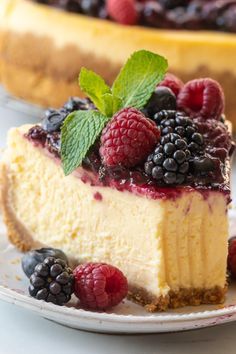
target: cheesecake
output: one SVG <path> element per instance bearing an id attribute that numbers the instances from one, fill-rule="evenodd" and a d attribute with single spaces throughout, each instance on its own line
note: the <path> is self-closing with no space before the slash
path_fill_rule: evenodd
<path id="1" fill-rule="evenodd" d="M 169 58 L 170 70 L 184 81 L 197 77 L 209 76 L 219 81 L 223 87 L 227 98 L 226 112 L 228 119 L 233 121 L 235 116 L 234 88 L 236 84 L 235 58 L 236 54 L 236 40 L 234 32 L 220 32 L 213 26 L 201 26 L 196 30 L 190 27 L 176 28 L 176 23 L 167 23 L 165 28 L 150 28 L 146 23 L 139 22 L 134 25 L 124 25 L 107 19 L 102 15 L 98 18 L 86 16 L 78 12 L 70 12 L 43 4 L 28 0 L 1 0 L 0 9 L 0 76 L 2 83 L 13 95 L 44 106 L 60 107 L 68 96 L 81 95 L 76 80 L 81 67 L 85 66 L 99 73 L 108 83 L 112 82 L 126 59 L 132 52 L 143 48 L 158 53 Z M 177 18 L 183 19 L 183 15 Z M 54 1 L 54 6 L 58 1 Z M 58 3 L 58 7 L 63 5 Z M 232 4 L 227 6 L 236 6 Z"/>
<path id="2" fill-rule="evenodd" d="M 87 88 L 92 76 L 91 71 L 84 71 L 80 78 L 80 87 L 91 97 L 95 97 L 93 104 L 90 99 L 71 98 L 60 111 L 47 111 L 42 122 L 36 126 L 26 125 L 11 129 L 8 134 L 7 145 L 1 164 L 1 202 L 3 215 L 10 241 L 22 251 L 43 246 L 59 248 L 78 262 L 104 262 L 114 265 L 123 271 L 129 282 L 129 298 L 145 307 L 149 311 L 161 311 L 186 305 L 217 304 L 224 302 L 227 289 L 226 266 L 227 255 L 228 221 L 227 211 L 230 201 L 230 159 L 234 149 L 230 125 L 222 115 L 221 95 L 216 106 L 207 106 L 208 111 L 201 110 L 201 116 L 190 116 L 182 110 L 159 110 L 161 103 L 169 105 L 169 89 L 162 90 L 154 89 L 146 93 L 146 102 L 140 103 L 141 97 L 139 91 L 137 100 L 125 90 L 132 85 L 133 68 L 139 61 L 147 68 L 153 60 L 164 69 L 165 63 L 149 52 L 141 51 L 133 55 L 112 86 L 113 103 L 119 90 L 123 100 L 120 107 L 109 114 L 110 105 L 105 111 L 98 95 L 92 94 L 98 75 L 93 76 L 93 86 Z M 150 84 L 158 80 L 147 72 L 145 78 L 134 76 L 134 91 L 144 79 Z M 218 84 L 213 80 L 207 79 L 203 84 L 220 93 Z M 129 78 L 125 85 L 120 85 L 127 72 Z M 132 107 L 125 107 L 125 101 L 132 103 Z M 96 125 L 97 135 L 93 134 Z"/>

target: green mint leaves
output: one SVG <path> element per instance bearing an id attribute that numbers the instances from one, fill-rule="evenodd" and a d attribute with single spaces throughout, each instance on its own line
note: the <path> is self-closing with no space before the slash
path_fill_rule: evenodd
<path id="1" fill-rule="evenodd" d="M 61 148 L 62 164 L 65 175 L 68 175 L 81 165 L 82 161 L 85 157 L 90 147 L 93 145 L 108 121 L 108 118 L 97 111 L 91 111 L 76 111 L 72 113 L 67 117 L 65 122 L 62 127 Z"/>
<path id="2" fill-rule="evenodd" d="M 101 77 L 92 71 L 85 68 L 82 68 L 80 72 L 79 79 L 79 85 L 82 91 L 92 100 L 95 105 L 100 111 L 102 113 L 107 116 L 112 116 L 112 94 L 110 88 Z"/>
<path id="3" fill-rule="evenodd" d="M 163 79 L 168 66 L 166 59 L 158 55 L 145 50 L 135 52 L 129 59 L 121 70 L 111 89 L 100 76 L 89 70 L 82 68 L 79 78 L 79 84 L 81 89 L 93 102 L 100 111 L 107 116 L 111 116 L 120 109 L 126 107 L 133 107 L 139 109 L 143 108 L 151 96 L 157 84 Z"/>
<path id="4" fill-rule="evenodd" d="M 168 65 L 167 60 L 161 56 L 145 50 L 140 50 L 133 54 L 121 70 L 111 89 L 101 77 L 92 71 L 82 68 L 79 77 L 79 84 L 81 89 L 93 102 L 99 111 L 77 111 L 70 114 L 64 122 L 61 133 L 61 152 L 62 164 L 65 174 L 68 175 L 81 164 L 89 149 L 100 135 L 102 130 L 113 115 L 122 108 L 129 107 L 133 107 L 139 109 L 143 108 L 150 98 L 155 89 L 156 85 L 164 78 Z"/>
<path id="5" fill-rule="evenodd" d="M 112 89 L 113 95 L 120 98 L 122 103 L 122 107 L 133 107 L 139 109 L 143 108 L 151 96 L 154 91 L 157 84 L 162 81 L 168 66 L 166 59 L 156 54 L 143 50 L 136 52 L 130 57 L 125 65 L 121 70 L 113 85 Z"/>

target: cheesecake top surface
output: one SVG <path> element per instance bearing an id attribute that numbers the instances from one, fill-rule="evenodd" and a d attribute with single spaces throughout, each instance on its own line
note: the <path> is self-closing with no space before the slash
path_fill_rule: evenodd
<path id="1" fill-rule="evenodd" d="M 79 77 L 80 89 L 89 97 L 84 99 L 72 97 L 59 109 L 48 108 L 40 124 L 32 127 L 25 133 L 25 137 L 59 161 L 66 175 L 73 173 L 85 182 L 93 185 L 106 186 L 141 194 L 153 199 L 178 196 L 184 191 L 197 190 L 204 194 L 214 190 L 230 195 L 230 159 L 235 149 L 231 134 L 231 128 L 224 116 L 224 95 L 219 83 L 209 78 L 195 79 L 184 84 L 180 79 L 166 72 L 168 63 L 165 58 L 144 50 L 133 53 L 121 70 L 112 87 L 108 87 L 102 78 L 93 72 L 83 68 Z"/>
<path id="2" fill-rule="evenodd" d="M 160 0 L 152 1 L 130 0 L 80 0 L 76 1 L 64 0 L 66 1 L 56 0 L 52 1 L 48 0 L 31 0 L 31 1 L 51 6 L 67 11 L 117 22 L 126 25 L 137 25 L 156 28 L 172 29 L 209 30 L 231 32 L 236 33 L 236 1 L 232 0 L 219 0 L 215 1 L 197 0 Z"/>

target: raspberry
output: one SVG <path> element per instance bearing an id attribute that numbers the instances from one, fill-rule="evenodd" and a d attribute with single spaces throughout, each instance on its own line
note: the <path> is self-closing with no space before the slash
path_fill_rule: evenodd
<path id="1" fill-rule="evenodd" d="M 110 167 L 120 165 L 124 167 L 133 167 L 138 164 L 142 163 L 158 142 L 160 136 L 160 132 L 155 123 L 144 116 L 141 112 L 134 108 L 125 108 L 115 114 L 111 120 L 102 132 L 101 141 L 100 154 L 105 165 Z"/>
<path id="2" fill-rule="evenodd" d="M 138 19 L 138 13 L 136 9 L 135 2 L 134 0 L 107 0 L 107 11 L 110 17 L 117 22 L 126 25 L 133 25 L 137 23 Z"/>
<path id="3" fill-rule="evenodd" d="M 224 110 L 224 95 L 221 86 L 216 81 L 209 78 L 205 78 L 201 79 L 197 79 L 190 81 L 184 85 L 178 96 L 177 104 L 179 109 L 182 109 L 193 117 L 200 116 L 206 118 L 220 119 L 222 114 Z"/>
<path id="4" fill-rule="evenodd" d="M 157 86 L 162 87 L 162 86 L 170 88 L 175 95 L 177 97 L 181 89 L 183 88 L 184 84 L 179 78 L 172 74 L 168 73 L 167 73 L 164 78 L 162 82 Z"/>
<path id="5" fill-rule="evenodd" d="M 105 310 L 118 304 L 127 296 L 128 286 L 127 279 L 119 269 L 113 266 L 103 263 L 88 263 L 83 265 L 79 265 L 74 271 L 75 283 L 75 294 L 79 299 L 82 307 L 87 309 L 100 310 Z"/>
<path id="6" fill-rule="evenodd" d="M 230 273 L 232 277 L 236 278 L 236 237 L 232 237 L 229 241 L 228 246 L 228 258 L 227 260 L 228 270 Z"/>

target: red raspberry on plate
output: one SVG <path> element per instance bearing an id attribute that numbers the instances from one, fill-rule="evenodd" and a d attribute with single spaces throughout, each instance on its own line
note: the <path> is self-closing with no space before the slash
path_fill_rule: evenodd
<path id="1" fill-rule="evenodd" d="M 82 307 L 87 309 L 98 310 L 105 310 L 118 304 L 127 296 L 128 290 L 128 285 L 127 280 L 123 273 L 117 268 L 111 265 L 103 263 L 89 263 L 77 266 L 74 271 L 75 283 L 74 288 L 75 295 L 79 298 Z"/>
<path id="2" fill-rule="evenodd" d="M 207 119 L 210 118 L 219 120 L 224 110 L 224 94 L 221 87 L 218 82 L 209 78 L 203 78 L 201 79 L 197 79 L 190 81 L 184 85 L 180 92 L 178 96 L 177 104 L 179 109 L 182 109 L 193 117 L 200 116 Z"/>
<path id="3" fill-rule="evenodd" d="M 136 7 L 135 0 L 107 0 L 106 7 L 107 7 L 107 11 L 110 17 L 117 22 L 126 25 L 133 25 L 137 23 L 138 19 L 138 13 Z"/>
<path id="4" fill-rule="evenodd" d="M 160 132 L 156 125 L 153 121 L 146 117 L 138 110 L 134 108 L 124 108 L 115 114 L 111 120 L 104 129 L 101 136 L 101 141 L 100 154 L 104 164 L 110 167 L 120 165 L 126 167 L 133 167 L 143 162 L 152 151 L 159 140 L 160 136 Z"/>
<path id="5" fill-rule="evenodd" d="M 177 97 L 181 89 L 183 88 L 184 84 L 179 78 L 174 75 L 170 73 L 167 73 L 164 78 L 159 84 L 158 86 L 162 86 L 170 88 L 175 95 Z"/>
<path id="6" fill-rule="evenodd" d="M 236 237 L 232 237 L 229 241 L 228 246 L 228 258 L 227 260 L 228 270 L 230 273 L 232 277 L 236 279 Z"/>

